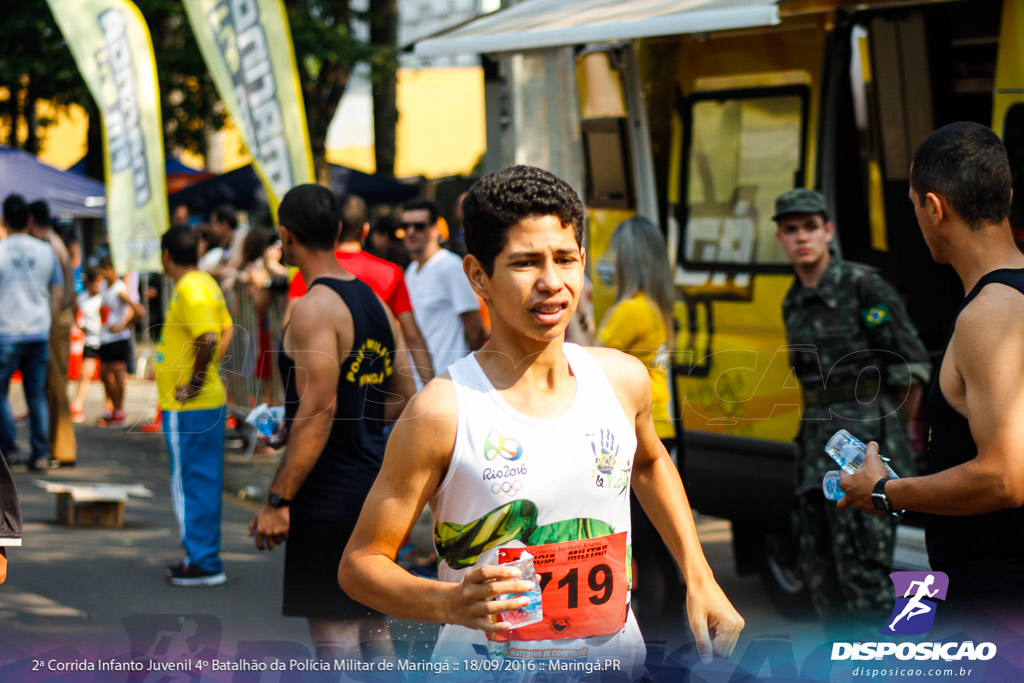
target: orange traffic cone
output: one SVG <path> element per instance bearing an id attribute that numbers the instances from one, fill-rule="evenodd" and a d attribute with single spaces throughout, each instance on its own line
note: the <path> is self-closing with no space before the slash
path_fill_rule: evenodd
<path id="1" fill-rule="evenodd" d="M 144 433 L 157 433 L 162 431 L 162 412 L 158 405 L 152 422 L 148 424 L 143 424 L 140 430 Z"/>

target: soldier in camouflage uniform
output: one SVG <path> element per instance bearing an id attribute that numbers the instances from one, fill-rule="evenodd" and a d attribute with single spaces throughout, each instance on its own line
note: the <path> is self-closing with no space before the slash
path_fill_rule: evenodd
<path id="1" fill-rule="evenodd" d="M 895 290 L 871 267 L 840 261 L 829 250 L 836 229 L 827 217 L 824 196 L 814 190 L 798 189 L 782 194 L 776 201 L 777 240 L 795 267 L 797 277 L 782 303 L 792 368 L 802 387 L 804 409 L 797 438 L 799 448 L 794 529 L 798 552 L 798 563 L 818 614 L 838 626 L 842 622 L 878 628 L 879 619 L 887 617 L 892 604 L 891 565 L 895 540 L 895 519 L 861 514 L 843 514 L 824 498 L 820 484 L 825 473 L 838 468 L 823 449 L 831 435 L 843 428 L 864 442 L 877 441 L 897 474 L 914 473 L 913 452 L 905 425 L 913 416 L 930 373 L 926 351 Z"/>

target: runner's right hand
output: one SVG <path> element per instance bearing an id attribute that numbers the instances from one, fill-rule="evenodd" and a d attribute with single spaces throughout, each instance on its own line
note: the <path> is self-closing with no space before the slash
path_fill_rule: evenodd
<path id="1" fill-rule="evenodd" d="M 445 623 L 455 624 L 491 633 L 507 632 L 512 629 L 508 622 L 498 621 L 500 613 L 514 610 L 529 604 L 529 597 L 519 596 L 504 600 L 493 599 L 502 594 L 524 593 L 533 589 L 535 585 L 532 581 L 516 580 L 521 574 L 519 568 L 488 565 L 471 569 L 459 584 L 452 584 L 445 605 Z"/>

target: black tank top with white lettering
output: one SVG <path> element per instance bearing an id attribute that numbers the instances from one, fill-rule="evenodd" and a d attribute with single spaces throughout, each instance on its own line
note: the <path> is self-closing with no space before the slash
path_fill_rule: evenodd
<path id="1" fill-rule="evenodd" d="M 380 301 L 367 284 L 357 279 L 351 280 L 319 278 L 310 285 L 310 290 L 317 285 L 327 286 L 340 296 L 350 311 L 353 323 L 353 346 L 339 366 L 336 408 L 328 441 L 316 464 L 295 496 L 291 506 L 291 514 L 322 519 L 357 519 L 364 501 L 381 467 L 386 439 L 384 433 L 384 401 L 393 371 L 395 342 L 387 315 Z M 290 430 L 299 405 L 293 360 L 282 351 L 279 355 L 279 369 L 285 384 L 285 421 Z"/>
<path id="2" fill-rule="evenodd" d="M 926 541 L 931 568 L 950 574 L 950 595 L 958 594 L 964 597 L 991 595 L 1024 597 L 1024 507 L 999 510 L 981 515 L 959 516 L 928 515 Z M 977 447 L 972 436 L 967 418 L 950 406 L 942 392 L 937 371 L 930 387 L 927 402 L 928 421 L 930 426 L 928 457 L 928 473 L 936 473 L 964 463 L 977 456 Z M 957 317 L 988 283 L 1001 283 L 1024 293 L 1024 269 L 1000 269 L 984 275 L 963 301 L 957 312 Z M 946 350 L 955 328 L 955 320 L 946 343 Z"/>

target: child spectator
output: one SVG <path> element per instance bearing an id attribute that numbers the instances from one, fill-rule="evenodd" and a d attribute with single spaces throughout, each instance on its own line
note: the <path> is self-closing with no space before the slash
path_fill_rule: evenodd
<path id="1" fill-rule="evenodd" d="M 70 408 L 72 421 L 76 423 L 84 422 L 83 408 L 89 385 L 98 365 L 101 327 L 102 288 L 105 282 L 102 269 L 97 265 L 88 269 L 86 277 L 86 290 L 79 294 L 78 302 L 79 314 L 79 325 L 85 336 L 82 367 L 75 396 Z"/>

